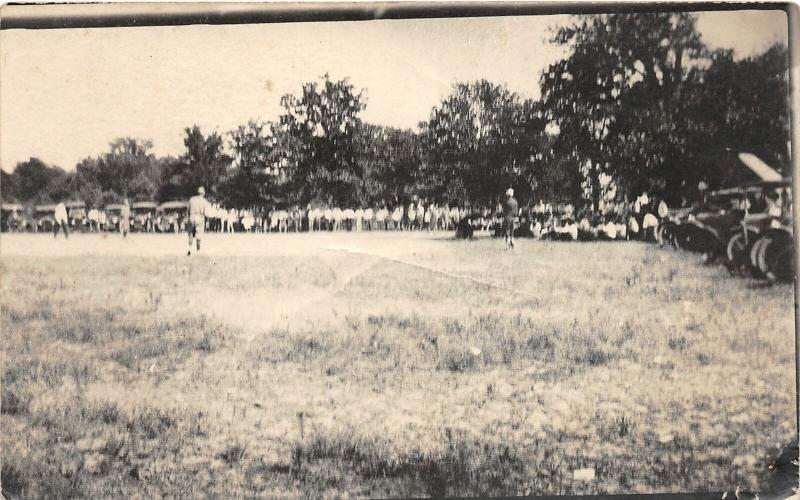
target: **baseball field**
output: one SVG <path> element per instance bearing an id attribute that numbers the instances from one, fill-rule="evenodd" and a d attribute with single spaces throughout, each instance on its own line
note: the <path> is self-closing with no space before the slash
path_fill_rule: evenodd
<path id="1" fill-rule="evenodd" d="M 0 239 L 2 274 L 2 489 L 20 497 L 106 497 L 219 496 L 336 497 L 439 496 L 721 491 L 737 487 L 763 491 L 770 462 L 795 435 L 793 289 L 788 285 L 768 287 L 730 275 L 720 266 L 704 266 L 698 256 L 643 243 L 572 243 L 520 241 L 512 252 L 490 237 L 460 242 L 443 233 L 271 234 L 206 235 L 202 253 L 188 257 L 183 235 L 73 235 L 68 241 L 48 235 L 3 235 Z"/>

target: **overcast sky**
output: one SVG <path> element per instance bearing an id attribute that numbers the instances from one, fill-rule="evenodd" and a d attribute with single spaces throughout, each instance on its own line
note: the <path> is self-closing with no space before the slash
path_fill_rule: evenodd
<path id="1" fill-rule="evenodd" d="M 156 155 L 183 153 L 183 129 L 196 123 L 205 131 L 227 132 L 250 119 L 272 120 L 278 117 L 280 96 L 300 91 L 301 84 L 327 72 L 335 79 L 347 77 L 358 87 L 366 89 L 367 107 L 361 118 L 374 123 L 413 128 L 428 117 L 431 108 L 450 92 L 452 83 L 483 78 L 506 85 L 521 96 L 537 98 L 539 73 L 561 56 L 560 49 L 547 43 L 549 28 L 567 23 L 567 16 L 514 17 L 275 24 L 251 25 L 114 28 L 57 30 L 7 30 L 0 32 L 0 165 L 8 172 L 31 155 L 71 171 L 80 159 L 104 153 L 114 137 L 131 136 L 153 139 Z M 787 42 L 787 19 L 782 11 L 736 11 L 698 14 L 698 29 L 708 46 L 733 48 L 738 58 L 759 53 L 776 41 Z"/>

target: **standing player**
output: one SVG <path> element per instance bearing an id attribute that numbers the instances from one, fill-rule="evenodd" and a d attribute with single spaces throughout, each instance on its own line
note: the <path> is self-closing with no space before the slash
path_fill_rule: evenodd
<path id="1" fill-rule="evenodd" d="M 98 225 L 99 213 L 96 208 L 89 209 L 89 211 L 87 216 L 89 220 L 89 232 L 93 232 L 98 230 Z"/>
<path id="2" fill-rule="evenodd" d="M 66 207 L 63 202 L 59 202 L 56 206 L 54 212 L 54 219 L 53 223 L 54 239 L 57 238 L 59 227 L 63 230 L 65 238 L 69 239 L 68 238 L 68 225 L 68 216 Z"/>
<path id="3" fill-rule="evenodd" d="M 204 198 L 205 192 L 204 187 L 198 187 L 198 194 L 190 198 L 189 203 L 189 219 L 187 224 L 188 238 L 189 246 L 187 256 L 191 256 L 193 244 L 195 239 L 198 254 L 201 247 L 201 239 L 205 229 L 205 215 L 210 203 Z"/>
<path id="4" fill-rule="evenodd" d="M 127 238 L 127 235 L 130 229 L 130 222 L 131 212 L 129 202 L 130 201 L 126 198 L 121 209 L 120 218 L 120 230 L 124 239 Z"/>
<path id="5" fill-rule="evenodd" d="M 505 235 L 506 249 L 514 248 L 514 242 L 513 237 L 514 225 L 517 214 L 518 216 L 519 209 L 517 200 L 513 197 L 514 191 L 511 187 L 506 192 L 507 199 L 506 200 L 503 207 L 504 217 L 504 231 Z"/>

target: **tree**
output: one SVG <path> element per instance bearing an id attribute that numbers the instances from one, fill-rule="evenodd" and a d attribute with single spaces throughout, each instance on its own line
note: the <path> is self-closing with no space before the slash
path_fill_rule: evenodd
<path id="1" fill-rule="evenodd" d="M 270 154 L 270 149 L 274 142 L 271 124 L 251 121 L 247 125 L 240 126 L 230 133 L 230 145 L 234 152 L 234 167 L 220 186 L 220 192 L 226 204 L 230 206 L 243 207 L 267 204 L 275 200 L 280 163 L 276 166 Z"/>
<path id="2" fill-rule="evenodd" d="M 456 84 L 451 95 L 432 111 L 428 122 L 421 124 L 424 145 L 427 155 L 423 175 L 427 184 L 442 187 L 443 195 L 452 199 L 467 199 L 475 203 L 490 204 L 497 200 L 508 186 L 515 186 L 521 196 L 529 196 L 537 174 L 531 163 L 536 157 L 536 148 L 544 134 L 545 122 L 533 101 L 522 101 L 505 87 L 482 80 L 476 82 Z"/>
<path id="3" fill-rule="evenodd" d="M 753 152 L 788 173 L 788 67 L 786 47 L 775 46 L 760 56 L 735 62 L 731 51 L 721 50 L 711 52 L 704 46 L 695 26 L 695 17 L 688 13 L 584 15 L 572 25 L 558 30 L 552 41 L 568 48 L 567 57 L 551 66 L 542 76 L 543 103 L 549 118 L 561 129 L 557 147 L 567 156 L 573 158 L 586 182 L 590 198 L 596 206 L 603 193 L 599 178 L 608 174 L 619 197 L 639 194 L 642 190 L 664 197 L 671 203 L 680 203 L 681 198 L 691 198 L 701 179 L 713 187 L 738 181 L 731 174 L 743 170 L 735 158 L 735 151 Z"/>
<path id="4" fill-rule="evenodd" d="M 109 200 L 118 201 L 124 198 L 139 199 L 153 199 L 158 190 L 161 177 L 161 164 L 150 151 L 152 147 L 151 141 L 127 137 L 115 139 L 110 144 L 110 151 L 96 158 L 87 158 L 80 161 L 76 167 L 76 179 L 80 180 L 80 184 L 86 186 L 83 192 L 86 197 L 97 201 L 91 203 L 105 203 Z"/>
<path id="5" fill-rule="evenodd" d="M 224 142 L 222 136 L 216 133 L 205 136 L 197 125 L 183 129 L 185 133 L 184 144 L 187 151 L 176 161 L 170 162 L 169 168 L 162 173 L 162 184 L 159 190 L 160 198 L 167 199 L 187 198 L 193 195 L 200 185 L 204 187 L 210 198 L 219 198 L 219 183 L 223 181 L 232 160 L 224 151 Z"/>
<path id="6" fill-rule="evenodd" d="M 755 154 L 787 176 L 790 175 L 789 146 L 789 111 L 788 52 L 785 46 L 779 44 L 771 47 L 763 54 L 737 61 L 730 50 L 717 50 L 711 56 L 711 64 L 697 79 L 687 100 L 685 115 L 687 119 L 686 146 L 686 161 L 675 169 L 673 187 L 684 180 L 693 186 L 703 179 L 713 187 L 735 184 L 747 180 L 748 171 L 736 160 L 736 152 L 749 152 Z"/>
<path id="7" fill-rule="evenodd" d="M 706 53 L 695 28 L 693 14 L 683 13 L 626 14 L 581 16 L 574 25 L 559 29 L 553 38 L 553 42 L 568 47 L 569 53 L 566 58 L 552 65 L 542 76 L 543 103 L 550 119 L 557 124 L 561 134 L 561 149 L 570 151 L 585 179 L 592 203 L 597 207 L 602 194 L 601 178 L 604 174 L 612 177 L 622 195 L 643 188 L 664 188 L 662 167 L 681 158 L 682 124 L 675 119 L 684 100 L 686 76 L 702 64 Z"/>
<path id="8" fill-rule="evenodd" d="M 17 192 L 18 194 L 17 178 L 15 175 L 8 173 L 4 170 L 0 170 L 0 199 L 6 202 L 14 202 L 18 201 Z"/>
<path id="9" fill-rule="evenodd" d="M 420 185 L 419 172 L 421 161 L 419 139 L 413 131 L 365 123 L 361 123 L 354 138 L 357 150 L 357 158 L 363 179 L 360 192 L 355 193 L 359 202 L 392 201 L 404 200 L 432 186 Z"/>
<path id="10" fill-rule="evenodd" d="M 287 168 L 292 192 L 300 202 L 305 202 L 314 199 L 343 203 L 356 197 L 363 173 L 357 159 L 354 136 L 360 124 L 359 112 L 365 109 L 363 94 L 345 79 L 333 82 L 326 73 L 319 81 L 304 84 L 300 95 L 288 94 L 282 97 L 281 102 L 284 112 L 280 117 L 277 133 L 277 143 L 272 144 L 281 162 L 280 169 Z"/>
<path id="11" fill-rule="evenodd" d="M 48 165 L 37 158 L 31 158 L 27 161 L 18 163 L 9 177 L 10 181 L 7 186 L 3 188 L 3 199 L 16 199 L 22 202 L 49 200 L 49 196 L 44 192 L 51 184 L 60 182 L 62 178 L 66 176 L 66 172 L 58 167 Z M 5 176 L 2 183 L 5 184 Z"/>

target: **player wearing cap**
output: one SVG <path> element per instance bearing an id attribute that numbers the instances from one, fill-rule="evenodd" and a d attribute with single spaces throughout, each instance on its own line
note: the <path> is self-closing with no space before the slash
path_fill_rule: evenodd
<path id="1" fill-rule="evenodd" d="M 511 187 L 506 192 L 506 200 L 503 206 L 505 240 L 506 244 L 506 248 L 514 248 L 513 233 L 515 220 L 519 210 L 518 201 L 513 197 L 514 191 Z"/>
<path id="2" fill-rule="evenodd" d="M 129 201 L 126 197 L 122 206 L 120 214 L 120 231 L 124 239 L 127 238 L 128 233 L 130 230 L 130 223 L 131 213 Z"/>
<path id="3" fill-rule="evenodd" d="M 189 219 L 187 224 L 188 238 L 189 246 L 187 256 L 191 255 L 193 245 L 196 238 L 196 251 L 199 252 L 201 247 L 201 240 L 205 230 L 205 217 L 210 203 L 204 198 L 205 191 L 202 186 L 198 188 L 198 194 L 190 198 L 189 203 Z"/>

